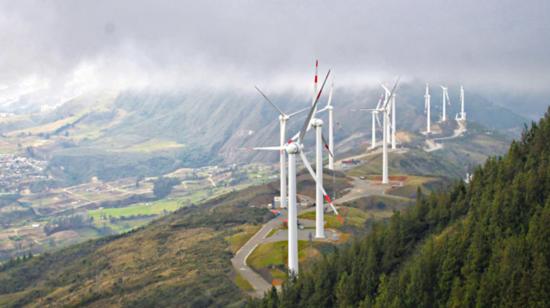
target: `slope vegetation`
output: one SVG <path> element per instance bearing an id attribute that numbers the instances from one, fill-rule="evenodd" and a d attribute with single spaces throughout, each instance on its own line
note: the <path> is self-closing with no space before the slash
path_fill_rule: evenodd
<path id="1" fill-rule="evenodd" d="M 229 193 L 196 206 L 184 207 L 145 226 L 122 235 L 90 241 L 36 257 L 19 259 L 0 266 L 0 307 L 64 307 L 180 307 L 184 306 L 199 307 L 212 306 L 216 307 L 243 306 L 251 287 L 246 280 L 233 270 L 230 259 L 233 255 L 263 224 L 274 216 L 264 205 L 271 201 L 278 192 L 278 183 L 274 182 Z M 302 170 L 298 177 L 299 192 L 313 198 L 315 190 L 314 182 Z M 327 175 L 325 184 L 338 192 L 349 188 L 350 184 L 344 174 L 336 173 L 334 180 Z"/>
<path id="2" fill-rule="evenodd" d="M 238 287 L 239 278 L 233 272 L 230 261 L 235 244 L 232 238 L 240 238 L 239 234 L 269 219 L 272 215 L 267 209 L 250 207 L 249 204 L 265 203 L 271 198 L 274 190 L 269 184 L 229 194 L 197 207 L 182 208 L 173 214 L 124 235 L 86 242 L 66 249 L 32 258 L 16 264 L 10 264 L 0 267 L 0 307 L 30 306 L 35 307 L 83 306 L 98 307 L 142 307 L 219 306 L 238 305 L 246 295 Z"/>

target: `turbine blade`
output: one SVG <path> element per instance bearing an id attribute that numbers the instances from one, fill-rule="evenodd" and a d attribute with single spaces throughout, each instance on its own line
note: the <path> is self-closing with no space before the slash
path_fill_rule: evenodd
<path id="1" fill-rule="evenodd" d="M 310 107 L 306 107 L 306 108 L 301 109 L 288 115 L 289 119 L 290 118 L 305 111 L 309 110 Z"/>
<path id="2" fill-rule="evenodd" d="M 266 101 L 276 109 L 282 116 L 286 116 L 284 112 L 276 105 L 260 90 L 258 86 L 255 86 L 256 90 L 264 97 Z"/>
<path id="3" fill-rule="evenodd" d="M 388 106 L 391 98 L 393 96 L 398 85 L 399 84 L 400 76 L 398 76 L 394 85 L 390 93 L 386 98 L 385 102 L 384 103 L 384 108 L 386 111 Z"/>
<path id="4" fill-rule="evenodd" d="M 334 78 L 333 76 L 332 80 L 327 103 L 327 107 L 330 106 L 331 106 L 332 102 L 333 91 L 334 85 Z M 326 110 L 326 107 L 325 108 Z"/>
<path id="5" fill-rule="evenodd" d="M 328 106 L 327 106 L 321 109 L 316 111 L 318 112 L 315 113 L 319 114 L 327 110 L 328 110 Z"/>
<path id="6" fill-rule="evenodd" d="M 378 112 L 375 117 L 376 120 L 379 127 L 380 127 L 382 126 L 379 116 Z"/>
<path id="7" fill-rule="evenodd" d="M 384 99 L 384 95 L 381 95 L 376 106 L 376 109 L 380 109 Z"/>
<path id="8" fill-rule="evenodd" d="M 297 141 L 298 138 L 300 133 L 299 132 L 297 133 L 287 141 L 287 143 L 291 143 Z"/>
<path id="9" fill-rule="evenodd" d="M 299 151 L 301 159 L 309 172 L 316 184 L 317 183 L 316 178 L 315 172 L 313 170 L 310 164 L 302 150 Z M 324 198 L 331 207 L 335 214 L 339 216 L 339 214 L 336 208 L 333 204 L 331 198 L 329 197 L 321 183 L 322 193 L 323 191 Z"/>
<path id="10" fill-rule="evenodd" d="M 384 89 L 386 93 L 390 92 L 390 91 L 384 84 L 380 83 L 380 86 Z"/>
<path id="11" fill-rule="evenodd" d="M 284 147 L 280 146 L 271 146 L 267 147 L 253 147 L 253 150 L 268 151 L 277 151 L 284 150 Z"/>
<path id="12" fill-rule="evenodd" d="M 332 152 L 332 149 L 330 149 L 329 145 L 324 135 L 325 134 L 321 134 L 322 140 L 323 143 L 325 148 L 328 152 L 330 156 L 334 158 L 334 156 Z"/>
<path id="13" fill-rule="evenodd" d="M 321 95 L 327 80 L 329 76 L 331 71 L 329 70 L 327 73 L 322 85 L 311 108 L 298 137 L 298 141 L 301 143 L 308 128 L 310 122 L 314 113 L 320 97 Z"/>

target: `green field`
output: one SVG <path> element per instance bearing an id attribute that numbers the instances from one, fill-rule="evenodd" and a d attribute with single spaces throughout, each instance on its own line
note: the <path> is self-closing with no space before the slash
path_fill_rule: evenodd
<path id="1" fill-rule="evenodd" d="M 131 145 L 128 147 L 117 149 L 113 149 L 113 151 L 120 151 L 149 153 L 154 152 L 168 150 L 180 149 L 184 147 L 184 145 L 173 141 L 154 139 L 154 138 L 149 140 Z"/>
<path id="2" fill-rule="evenodd" d="M 120 208 L 97 209 L 88 211 L 88 215 L 98 221 L 102 219 L 102 217 L 112 217 L 116 218 L 125 217 L 135 216 L 154 215 L 158 215 L 162 214 L 166 212 L 172 212 L 183 206 L 180 200 L 170 199 L 166 199 L 148 203 L 140 203 Z"/>

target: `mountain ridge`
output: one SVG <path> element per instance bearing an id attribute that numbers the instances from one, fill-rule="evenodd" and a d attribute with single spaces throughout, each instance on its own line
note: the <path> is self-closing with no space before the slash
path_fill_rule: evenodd
<path id="1" fill-rule="evenodd" d="M 53 159 L 55 168 L 63 168 L 72 172 L 69 176 L 74 181 L 88 181 L 92 175 L 107 179 L 116 176 L 115 170 L 122 168 L 135 169 L 133 176 L 153 176 L 159 174 L 149 167 L 133 168 L 135 164 L 150 165 L 146 162 L 154 156 L 163 158 L 169 170 L 178 167 L 195 167 L 207 164 L 227 163 L 241 163 L 247 161 L 276 162 L 277 154 L 250 150 L 255 146 L 273 145 L 277 143 L 279 131 L 276 111 L 254 92 L 235 93 L 229 92 L 204 91 L 191 94 L 183 92 L 166 92 L 128 91 L 120 93 L 111 92 L 76 98 L 49 112 L 15 117 L 11 120 L 0 121 L 0 140 L 11 144 L 12 151 L 22 151 L 29 146 L 46 159 Z M 373 89 L 337 89 L 334 94 L 335 118 L 335 143 L 341 153 L 364 146 L 363 142 L 370 140 L 370 114 L 356 110 L 374 106 L 380 91 Z M 471 95 L 467 97 L 467 110 L 469 119 L 481 123 L 488 129 L 503 132 L 510 141 L 528 120 L 509 111 Z M 399 131 L 421 132 L 424 128 L 422 86 L 415 84 L 404 84 L 398 96 L 397 127 Z M 269 96 L 287 113 L 309 105 L 308 99 L 293 92 L 285 92 Z M 92 169 L 83 175 L 76 166 L 80 155 L 84 164 L 90 160 L 97 160 L 96 151 L 111 169 Z M 298 130 L 303 119 L 303 115 L 290 120 L 287 129 L 288 133 Z M 432 96 L 432 114 L 435 123 L 438 107 L 435 92 Z M 452 118 L 457 108 L 456 103 L 449 108 L 448 115 Z M 311 145 L 314 139 L 310 136 L 306 141 L 306 146 Z M 327 99 L 323 97 L 320 104 L 324 105 Z M 499 115 L 497 122 L 492 115 Z"/>

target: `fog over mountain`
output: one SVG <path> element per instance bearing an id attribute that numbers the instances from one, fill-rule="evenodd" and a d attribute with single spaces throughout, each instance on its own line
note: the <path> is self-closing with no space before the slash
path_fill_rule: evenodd
<path id="1" fill-rule="evenodd" d="M 344 2 L 314 1 L 289 2 L 269 1 L 254 2 L 250 1 L 124 1 L 1 1 L 0 6 L 0 42 L 3 47 L 0 51 L 0 104 L 14 107 L 22 102 L 41 105 L 55 105 L 71 98 L 91 91 L 108 89 L 151 88 L 162 91 L 188 89 L 232 89 L 252 91 L 254 84 L 260 84 L 272 91 L 296 89 L 305 93 L 310 87 L 313 60 L 319 57 L 322 70 L 333 67 L 339 87 L 362 87 L 390 79 L 399 74 L 407 81 L 456 84 L 463 83 L 466 87 L 527 116 L 538 117 L 548 104 L 548 90 L 542 88 L 549 83 L 550 21 L 544 16 L 550 9 L 549 1 L 533 0 L 526 5 L 513 1 L 374 1 L 348 1 Z"/>

